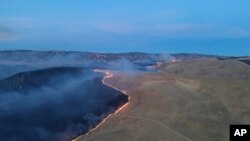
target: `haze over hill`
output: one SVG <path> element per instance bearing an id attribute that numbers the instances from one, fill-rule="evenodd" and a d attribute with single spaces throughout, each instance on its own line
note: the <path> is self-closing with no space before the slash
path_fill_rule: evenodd
<path id="1" fill-rule="evenodd" d="M 194 54 L 171 54 L 125 53 L 118 54 L 57 51 L 18 51 L 0 51 L 1 76 L 0 81 L 0 100 L 1 114 L 0 139 L 8 141 L 36 140 L 41 141 L 68 141 L 77 136 L 85 133 L 102 121 L 108 114 L 113 112 L 127 101 L 128 97 L 115 89 L 107 86 L 111 85 L 126 91 L 129 97 L 128 106 L 109 118 L 95 130 L 88 135 L 79 136 L 78 141 L 119 140 L 123 141 L 132 140 L 149 140 L 160 141 L 164 140 L 179 141 L 211 141 L 228 141 L 228 124 L 246 124 L 250 122 L 249 105 L 250 97 L 248 97 L 250 80 L 250 68 L 248 63 L 250 56 L 234 57 Z M 94 68 L 104 69 L 116 74 L 112 78 L 105 81 L 109 85 L 102 85 L 102 74 L 93 72 Z"/>
<path id="2" fill-rule="evenodd" d="M 19 50 L 14 51 L 0 51 L 0 79 L 14 74 L 23 71 L 34 70 L 51 67 L 63 67 L 67 66 L 78 67 L 102 67 L 115 69 L 126 70 L 136 70 L 145 69 L 145 66 L 154 65 L 158 61 L 170 61 L 172 57 L 170 55 L 164 54 L 165 55 L 159 54 L 135 53 L 122 53 L 118 54 L 106 53 L 95 53 L 83 52 L 61 51 L 37 51 Z"/>
<path id="3" fill-rule="evenodd" d="M 116 90 L 102 84 L 101 80 L 103 76 L 92 71 L 92 69 L 87 68 L 59 67 L 19 73 L 0 81 L 0 140 L 9 141 L 68 141 L 78 136 L 79 135 L 87 132 L 101 122 L 103 118 L 107 117 L 111 113 L 115 112 L 115 110 L 128 101 L 127 96 Z"/>
<path id="4" fill-rule="evenodd" d="M 115 53 L 99 53 L 83 52 L 61 51 L 41 51 L 19 50 L 13 50 L 11 51 L 0 51 L 0 79 L 14 74 L 18 72 L 33 70 L 44 68 L 53 67 L 75 66 L 78 67 L 104 67 L 108 68 L 124 70 L 135 69 L 139 70 L 140 69 L 145 69 L 145 66 L 155 65 L 158 62 L 171 62 L 173 59 L 181 61 L 182 60 L 188 60 L 198 58 L 211 58 L 228 59 L 239 60 L 245 63 L 249 62 L 250 57 L 230 57 L 210 55 L 196 54 L 187 54 L 183 53 L 179 54 L 155 54 L 135 52 L 114 54 Z"/>

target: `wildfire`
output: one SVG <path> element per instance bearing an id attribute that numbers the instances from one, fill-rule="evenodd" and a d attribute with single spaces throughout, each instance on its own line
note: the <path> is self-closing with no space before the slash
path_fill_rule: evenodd
<path id="1" fill-rule="evenodd" d="M 177 62 L 176 58 L 173 57 L 171 60 L 171 63 L 176 63 Z"/>
<path id="2" fill-rule="evenodd" d="M 99 127 L 104 123 L 105 123 L 106 120 L 113 115 L 117 114 L 118 113 L 124 109 L 129 104 L 130 98 L 128 95 L 128 102 L 115 111 L 114 113 L 110 114 L 105 118 L 95 127 L 90 130 L 89 131 L 89 132 L 76 138 L 77 139 L 73 139 L 72 141 L 76 141 L 81 137 L 85 135 L 87 135 L 91 132 L 95 130 Z M 102 82 L 103 84 L 108 86 L 116 90 L 121 92 L 126 95 L 127 95 L 126 91 L 122 90 L 119 89 L 105 82 L 106 79 L 113 77 L 113 74 L 111 72 L 103 70 L 97 69 L 93 70 L 96 72 L 104 73 L 105 75 L 103 79 L 102 78 Z"/>

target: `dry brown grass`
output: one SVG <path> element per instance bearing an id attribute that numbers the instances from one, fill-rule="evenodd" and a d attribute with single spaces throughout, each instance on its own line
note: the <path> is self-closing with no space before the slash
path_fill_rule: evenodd
<path id="1" fill-rule="evenodd" d="M 192 71 L 185 73 L 184 67 L 188 69 L 191 64 L 179 63 L 179 68 L 185 75 L 181 74 L 174 74 L 167 72 L 136 75 L 131 76 L 125 74 L 117 73 L 113 79 L 108 82 L 122 89 L 127 89 L 131 99 L 127 108 L 110 118 L 96 130 L 87 135 L 80 138 L 79 141 L 229 141 L 229 136 L 228 132 L 229 128 L 229 124 L 250 124 L 250 80 L 239 77 L 219 77 L 223 70 L 214 70 L 210 69 L 212 75 L 195 74 L 199 70 L 194 70 L 192 75 L 186 75 Z M 250 69 L 241 67 L 238 71 L 236 67 L 232 70 L 236 72 Z M 203 66 L 195 65 L 202 68 L 195 69 L 206 69 L 204 64 Z M 223 65 L 223 62 L 218 62 L 212 59 L 212 61 Z M 217 78 L 215 71 L 219 71 Z M 232 64 L 229 64 L 237 66 L 240 64 Z M 210 64 L 210 59 L 207 63 Z M 228 73 L 230 70 L 226 70 Z M 232 71 L 230 74 L 234 74 Z M 206 61 L 201 62 L 206 63 Z"/>

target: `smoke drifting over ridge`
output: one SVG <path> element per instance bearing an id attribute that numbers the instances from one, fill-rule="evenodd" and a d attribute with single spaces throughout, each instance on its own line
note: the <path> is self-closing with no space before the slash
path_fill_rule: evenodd
<path id="1" fill-rule="evenodd" d="M 164 61 L 165 58 L 162 56 L 167 56 L 166 54 L 162 55 L 162 54 L 136 53 L 138 52 L 124 53 L 113 54 L 111 53 L 97 53 L 81 52 L 59 51 L 36 51 L 18 50 L 16 51 L 0 51 L 0 64 L 19 64 L 34 65 L 50 67 L 61 66 L 85 66 L 106 64 L 117 62 L 121 60 L 128 60 L 128 61 L 136 64 L 140 64 L 151 63 L 158 61 Z"/>
<path id="2" fill-rule="evenodd" d="M 2 79 L 17 73 L 24 71 L 34 70 L 47 68 L 54 67 L 99 67 L 112 69 L 124 71 L 145 71 L 146 66 L 150 66 L 154 65 L 158 62 L 169 62 L 171 56 L 165 53 L 163 54 L 158 54 L 138 53 L 134 52 L 130 53 L 121 53 L 117 54 L 107 53 L 95 53 L 83 52 L 61 51 L 37 51 L 19 50 L 14 51 L 0 51 L 0 79 Z"/>
<path id="3" fill-rule="evenodd" d="M 0 99 L 0 139 L 6 141 L 68 141 L 79 134 L 87 131 L 103 118 L 108 113 L 114 111 L 114 109 L 122 103 L 126 101 L 126 97 L 119 92 L 102 84 L 101 81 L 102 76 L 100 74 L 94 73 L 90 70 L 79 70 L 65 68 L 53 68 L 53 70 L 49 69 L 43 70 L 39 72 L 28 72 L 26 76 L 21 73 L 17 75 L 1 81 L 0 84 L 7 83 L 8 81 L 17 80 L 23 78 L 22 84 L 15 85 L 11 84 L 11 90 L 1 88 Z M 37 85 L 40 83 L 32 83 L 38 81 L 33 81 L 28 79 L 43 79 L 44 85 Z M 55 73 L 66 72 L 55 77 L 50 76 L 52 70 L 57 72 Z M 47 76 L 47 79 L 40 78 Z M 39 86 L 34 88 L 34 84 Z M 21 86 L 16 89 L 14 88 L 17 86 Z M 32 76 L 32 78 L 26 77 L 27 76 Z M 27 85 L 24 83 L 30 83 Z"/>
<path id="4" fill-rule="evenodd" d="M 27 51 L 4 51 L 0 53 L 0 65 L 5 69 L 1 69 L 2 75 L 0 78 L 0 139 L 6 141 L 40 141 L 67 141 L 75 137 L 80 134 L 84 133 L 95 126 L 99 122 L 109 113 L 115 111 L 116 108 L 127 102 L 128 98 L 120 92 L 104 85 L 101 82 L 102 74 L 93 72 L 93 68 L 103 68 L 111 70 L 116 70 L 128 73 L 133 75 L 142 72 L 148 71 L 147 66 L 155 65 L 158 62 L 170 62 L 171 56 L 167 55 L 138 53 L 110 54 L 94 53 L 69 52 L 57 51 L 44 52 Z M 90 67 L 84 69 L 78 66 Z M 36 70 L 38 71 L 24 72 L 31 70 Z"/>

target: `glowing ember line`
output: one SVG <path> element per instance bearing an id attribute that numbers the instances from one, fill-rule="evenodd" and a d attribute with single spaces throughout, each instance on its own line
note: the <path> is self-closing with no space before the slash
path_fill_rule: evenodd
<path id="1" fill-rule="evenodd" d="M 130 98 L 127 94 L 126 91 L 122 90 L 119 89 L 105 82 L 106 79 L 113 77 L 113 74 L 107 71 L 98 69 L 93 70 L 96 72 L 104 73 L 105 75 L 103 79 L 102 78 L 102 82 L 103 84 L 108 86 L 118 91 L 119 91 L 128 96 L 128 102 L 122 106 L 113 113 L 110 114 L 105 118 L 95 127 L 88 131 L 88 133 L 82 135 L 77 137 L 77 138 L 72 140 L 72 141 L 76 141 L 82 137 L 82 136 L 87 135 L 91 132 L 95 130 L 103 124 L 107 119 L 113 115 L 117 114 L 118 113 L 126 107 L 127 107 L 128 103 L 129 105 Z"/>

